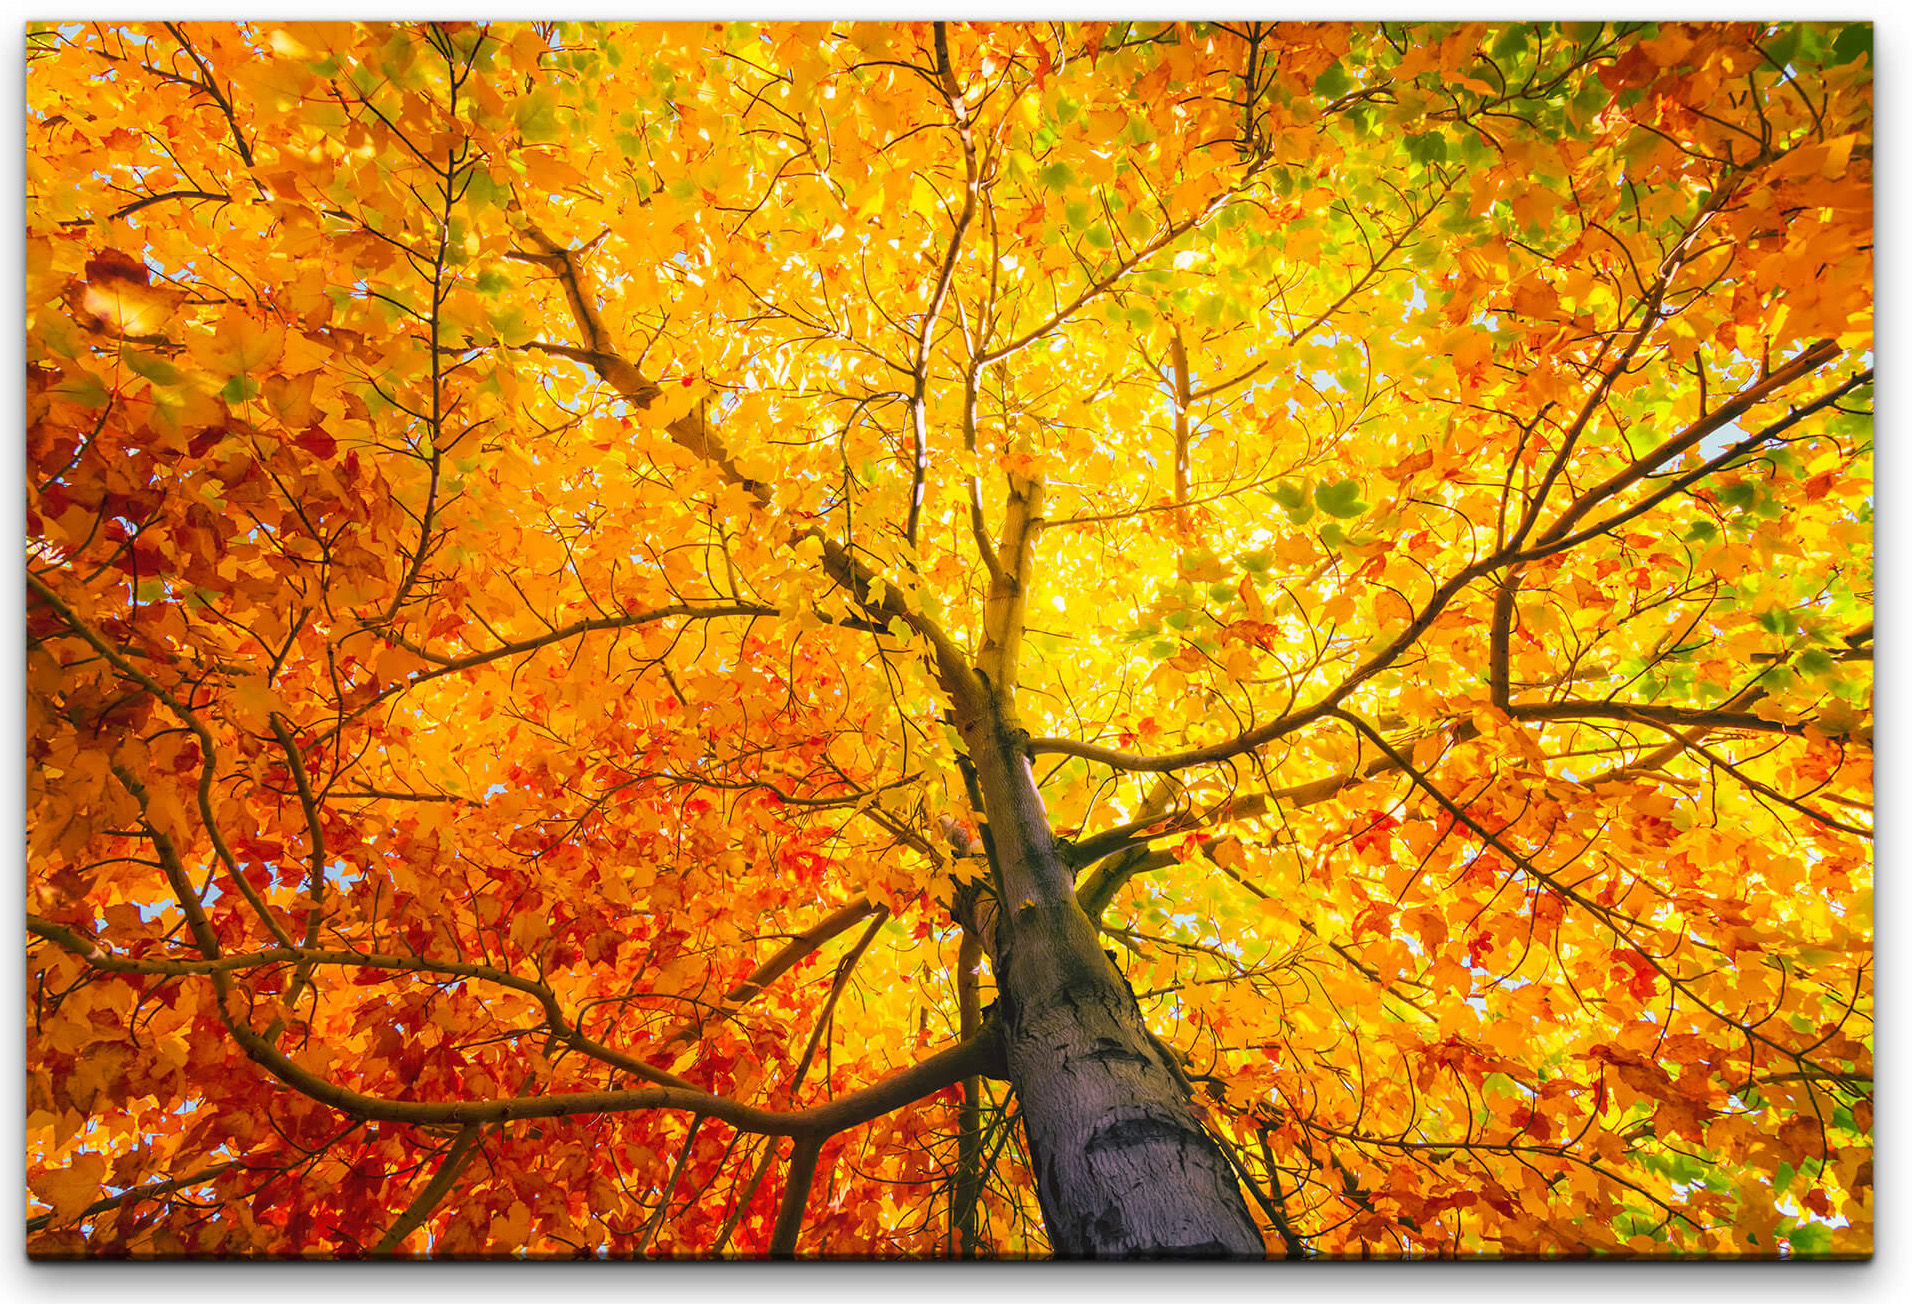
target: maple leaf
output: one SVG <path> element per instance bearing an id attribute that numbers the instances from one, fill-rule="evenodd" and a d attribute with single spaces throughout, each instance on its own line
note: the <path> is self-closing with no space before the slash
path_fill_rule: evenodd
<path id="1" fill-rule="evenodd" d="M 242 308 L 234 307 L 225 311 L 217 320 L 207 323 L 210 329 L 188 336 L 187 346 L 190 357 L 212 375 L 221 378 L 262 373 L 284 353 L 285 328 L 277 323 L 260 321 Z"/>
<path id="2" fill-rule="evenodd" d="M 108 248 L 86 262 L 84 270 L 84 284 L 77 307 L 107 333 L 124 338 L 157 339 L 185 295 L 172 286 L 151 284 L 151 271 L 144 263 L 118 250 Z"/>

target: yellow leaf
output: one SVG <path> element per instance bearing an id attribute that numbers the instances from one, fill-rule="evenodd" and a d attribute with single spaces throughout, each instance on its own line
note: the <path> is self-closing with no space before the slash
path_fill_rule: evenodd
<path id="1" fill-rule="evenodd" d="M 278 361 L 285 348 L 285 327 L 275 322 L 261 322 L 239 306 L 228 307 L 211 331 L 194 332 L 187 340 L 188 353 L 205 369 L 221 379 L 244 374 L 257 374 Z"/>
<path id="2" fill-rule="evenodd" d="M 302 53 L 292 58 L 273 58 L 246 63 L 233 72 L 233 81 L 244 97 L 255 101 L 260 107 L 276 113 L 286 111 L 294 107 L 316 81 L 316 75 L 300 60 L 308 56 Z M 288 40 L 284 42 L 288 49 L 304 50 L 295 42 Z"/>
<path id="3" fill-rule="evenodd" d="M 272 690 L 263 675 L 245 675 L 235 680 L 225 699 L 229 714 L 241 727 L 254 731 L 268 731 L 270 714 L 284 710 L 284 703 L 278 693 Z"/>
<path id="4" fill-rule="evenodd" d="M 75 1217 L 100 1196 L 102 1184 L 107 1174 L 109 1164 L 105 1155 L 88 1151 L 75 1154 L 66 1166 L 44 1175 L 30 1183 L 33 1193 L 42 1200 L 52 1205 L 55 1222 L 65 1222 Z"/>
<path id="5" fill-rule="evenodd" d="M 1393 589 L 1378 589 L 1373 597 L 1372 606 L 1377 624 L 1384 630 L 1390 630 L 1394 627 L 1408 624 L 1413 618 L 1413 608 L 1406 598 Z"/>
<path id="6" fill-rule="evenodd" d="M 187 845 L 194 829 L 191 820 L 179 797 L 168 784 L 154 784 L 150 789 L 145 811 L 146 818 L 159 832 L 169 837 L 177 845 Z"/>
<path id="7" fill-rule="evenodd" d="M 315 371 L 293 378 L 274 375 L 266 378 L 262 385 L 264 399 L 284 425 L 291 428 L 300 429 L 314 425 L 319 415 L 312 402 L 313 387 L 319 373 Z"/>
<path id="8" fill-rule="evenodd" d="M 1836 180 L 1845 175 L 1851 155 L 1859 137 L 1854 133 L 1846 133 L 1827 142 L 1825 157 L 1819 168 L 1819 176 L 1826 180 Z"/>
<path id="9" fill-rule="evenodd" d="M 911 209 L 930 217 L 936 217 L 941 212 L 941 202 L 926 178 L 919 173 L 912 182 L 908 204 Z"/>
<path id="10" fill-rule="evenodd" d="M 1250 619 L 1257 622 L 1264 622 L 1266 618 L 1266 611 L 1257 591 L 1252 576 L 1244 574 L 1237 591 L 1246 606 Z"/>
<path id="11" fill-rule="evenodd" d="M 84 293 L 84 308 L 99 318 L 108 331 L 121 336 L 142 337 L 156 335 L 171 316 L 175 305 L 175 296 L 155 287 L 139 285 L 128 281 L 116 280 L 100 285 L 89 285 Z"/>
<path id="12" fill-rule="evenodd" d="M 388 685 L 400 682 L 419 670 L 427 668 L 431 664 L 405 648 L 394 646 L 383 650 L 376 659 L 375 672 L 381 683 Z"/>
<path id="13" fill-rule="evenodd" d="M 586 185 L 589 179 L 555 150 L 527 149 L 518 156 L 525 165 L 527 181 L 536 189 L 549 193 L 559 193 L 576 186 Z"/>

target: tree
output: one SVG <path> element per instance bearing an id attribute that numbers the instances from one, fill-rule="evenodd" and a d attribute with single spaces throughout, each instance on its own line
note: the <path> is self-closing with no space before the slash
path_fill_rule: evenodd
<path id="1" fill-rule="evenodd" d="M 1870 1248 L 1870 28 L 1805 24 L 158 24 L 36 26 L 28 36 L 29 1250 L 38 1255 L 1335 1255 L 1868 1253 Z"/>

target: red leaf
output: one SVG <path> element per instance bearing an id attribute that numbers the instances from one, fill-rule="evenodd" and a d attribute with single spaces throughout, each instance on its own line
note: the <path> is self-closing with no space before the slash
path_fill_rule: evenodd
<path id="1" fill-rule="evenodd" d="M 294 441 L 297 446 L 323 460 L 329 460 L 336 454 L 337 444 L 335 439 L 319 427 L 312 427 L 296 437 Z"/>

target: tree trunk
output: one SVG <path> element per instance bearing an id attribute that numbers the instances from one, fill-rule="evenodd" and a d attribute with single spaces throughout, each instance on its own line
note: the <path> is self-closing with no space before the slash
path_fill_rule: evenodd
<path id="1" fill-rule="evenodd" d="M 956 1256 L 965 1259 L 978 1258 L 978 1219 L 982 1178 L 981 1075 L 972 1075 L 962 1082 L 963 1102 L 959 1110 L 958 1155 L 956 1178 L 952 1190 L 952 1223 Z M 984 949 L 974 931 L 965 927 L 958 958 L 959 1033 L 964 1041 L 978 1034 L 982 1026 L 979 984 L 979 972 Z"/>
<path id="2" fill-rule="evenodd" d="M 995 941 L 998 1011 L 1009 1077 L 1017 1093 L 1043 1215 L 1054 1253 L 1063 1258 L 1265 1257 L 1266 1248 L 1248 1212 L 1231 1166 L 1196 1118 L 1180 1072 L 1170 1067 L 1142 1019 L 1131 989 L 1102 949 L 1094 926 L 1075 900 L 1071 872 L 1056 847 L 1026 754 L 1026 737 L 996 700 L 985 717 L 964 722 L 964 732 L 980 786 L 1001 897 Z"/>

